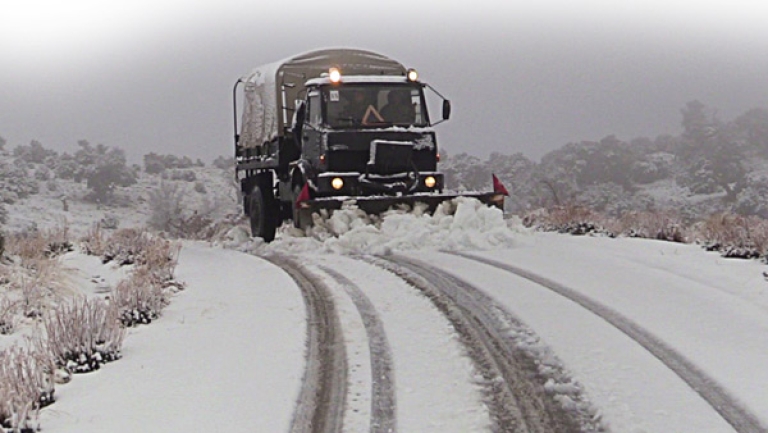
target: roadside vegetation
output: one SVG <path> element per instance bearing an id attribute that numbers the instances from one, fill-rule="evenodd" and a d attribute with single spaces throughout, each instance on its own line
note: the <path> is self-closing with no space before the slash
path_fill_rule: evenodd
<path id="1" fill-rule="evenodd" d="M 717 213 L 696 221 L 689 221 L 678 213 L 670 211 L 662 212 L 628 212 L 616 217 L 580 206 L 560 206 L 528 213 L 522 219 L 524 225 L 543 231 L 552 231 L 577 235 L 602 235 L 612 237 L 624 236 L 694 244 L 700 245 L 708 251 L 716 251 L 726 258 L 759 259 L 768 262 L 768 220 L 755 216 L 748 216 L 726 213 Z"/>
<path id="2" fill-rule="evenodd" d="M 13 344 L 0 347 L 0 432 L 30 432 L 39 430 L 38 417 L 40 409 L 55 402 L 55 384 L 69 382 L 73 374 L 92 372 L 106 363 L 120 359 L 126 328 L 148 323 L 160 316 L 174 294 L 185 286 L 173 278 L 180 246 L 147 230 L 123 229 L 108 232 L 96 226 L 83 239 L 72 240 L 66 226 L 54 230 L 5 233 L 5 247 L 0 260 L 0 332 L 10 339 L 24 325 L 24 335 L 17 336 Z M 105 264 L 128 269 L 127 276 L 105 295 L 87 294 L 63 285 L 66 276 L 60 260 L 62 255 L 76 250 L 99 258 Z"/>

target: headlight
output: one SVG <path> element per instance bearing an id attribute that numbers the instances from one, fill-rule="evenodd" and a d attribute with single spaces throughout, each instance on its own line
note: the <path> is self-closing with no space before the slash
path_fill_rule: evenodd
<path id="1" fill-rule="evenodd" d="M 408 69 L 407 74 L 407 78 L 408 80 L 413 82 L 417 81 L 418 77 L 418 72 L 414 69 Z"/>
<path id="2" fill-rule="evenodd" d="M 337 68 L 330 68 L 329 71 L 329 80 L 333 83 L 339 83 L 341 78 L 341 73 L 339 69 Z"/>
<path id="3" fill-rule="evenodd" d="M 332 179 L 331 184 L 332 188 L 336 190 L 340 190 L 344 186 L 344 182 L 342 178 L 337 177 Z"/>
<path id="4" fill-rule="evenodd" d="M 435 187 L 436 183 L 436 179 L 432 176 L 428 176 L 424 179 L 424 183 L 426 187 L 430 188 L 430 189 Z"/>

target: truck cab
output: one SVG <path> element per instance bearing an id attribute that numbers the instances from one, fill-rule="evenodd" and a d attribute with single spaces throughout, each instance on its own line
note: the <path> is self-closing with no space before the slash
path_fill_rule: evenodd
<path id="1" fill-rule="evenodd" d="M 293 126 L 302 157 L 297 163 L 305 179 L 312 180 L 313 197 L 389 195 L 443 191 L 443 176 L 437 172 L 438 154 L 436 136 L 431 125 L 424 92 L 425 85 L 419 82 L 414 70 L 405 76 L 344 76 L 338 68 L 332 68 L 323 76 L 305 82 L 306 98 L 298 104 Z"/>

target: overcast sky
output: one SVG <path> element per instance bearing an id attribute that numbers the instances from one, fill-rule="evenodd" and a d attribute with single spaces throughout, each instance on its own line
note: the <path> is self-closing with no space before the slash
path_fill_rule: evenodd
<path id="1" fill-rule="evenodd" d="M 232 155 L 232 87 L 237 78 L 259 65 L 318 48 L 347 46 L 381 52 L 419 70 L 422 78 L 453 101 L 453 117 L 438 127 L 438 140 L 449 153 L 467 152 L 485 159 L 490 152 L 522 152 L 536 161 L 545 153 L 572 141 L 597 140 L 613 133 L 621 139 L 680 132 L 680 108 L 695 98 L 718 110 L 718 116 L 727 121 L 749 109 L 768 105 L 768 5 L 764 0 L 527 1 L 469 0 L 458 1 L 348 0 L 287 1 L 225 0 L 192 2 L 171 0 L 2 0 L 0 11 L 0 132 L 11 147 L 39 139 L 46 147 L 71 152 L 79 139 L 124 148 L 134 162 L 150 151 L 185 155 L 209 161 L 218 155 Z"/>

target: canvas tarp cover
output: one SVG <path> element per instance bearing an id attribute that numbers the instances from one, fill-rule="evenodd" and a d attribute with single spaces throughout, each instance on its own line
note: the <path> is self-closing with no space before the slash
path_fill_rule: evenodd
<path id="1" fill-rule="evenodd" d="M 282 134 L 286 124 L 291 121 L 296 99 L 303 96 L 304 84 L 307 80 L 319 77 L 333 67 L 339 67 L 344 75 L 404 75 L 406 71 L 402 64 L 385 56 L 368 51 L 351 49 L 326 49 L 307 53 L 257 68 L 240 80 L 244 83 L 243 121 L 238 146 L 252 148 L 264 145 Z M 282 92 L 285 92 L 285 107 L 283 107 Z"/>

